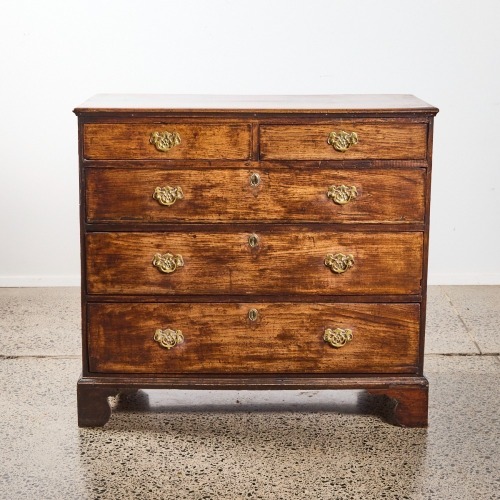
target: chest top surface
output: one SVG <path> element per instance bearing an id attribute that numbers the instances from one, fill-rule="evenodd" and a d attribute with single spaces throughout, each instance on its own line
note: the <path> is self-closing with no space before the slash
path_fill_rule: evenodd
<path id="1" fill-rule="evenodd" d="M 326 113 L 330 114 L 357 113 L 415 113 L 436 114 L 438 109 L 412 95 L 395 94 L 361 95 L 256 95 L 249 96 L 235 95 L 178 95 L 156 94 L 97 94 L 74 109 L 75 114 L 113 113 L 137 111 L 146 112 L 174 112 L 180 110 L 194 112 L 240 112 L 271 113 L 275 112 L 286 113 Z"/>

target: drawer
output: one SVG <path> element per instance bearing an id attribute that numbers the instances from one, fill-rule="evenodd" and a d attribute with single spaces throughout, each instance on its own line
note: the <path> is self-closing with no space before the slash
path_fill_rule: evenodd
<path id="1" fill-rule="evenodd" d="M 423 238 L 422 232 L 335 232 L 323 230 L 312 230 L 302 226 L 268 226 L 255 232 L 206 231 L 202 232 L 130 233 L 125 232 L 113 233 L 98 232 L 86 234 L 86 256 L 87 292 L 93 294 L 270 294 L 305 294 L 328 295 L 357 294 L 419 294 L 421 290 Z"/>
<path id="2" fill-rule="evenodd" d="M 260 127 L 260 158 L 268 160 L 331 160 L 392 159 L 425 159 L 427 147 L 427 123 L 397 122 L 373 122 L 350 120 L 339 120 L 326 124 L 266 125 Z M 353 131 L 356 135 L 357 139 L 352 138 Z M 343 137 L 343 132 L 350 135 Z M 338 151 L 346 147 L 346 151 Z M 332 132 L 337 135 L 331 137 Z"/>
<path id="3" fill-rule="evenodd" d="M 273 166 L 259 169 L 186 169 L 182 170 L 90 168 L 86 170 L 86 219 L 91 223 L 124 221 L 145 222 L 166 222 L 277 221 L 369 223 L 423 223 L 425 207 L 424 192 L 425 178 L 423 169 L 408 170 L 404 169 L 345 169 L 339 170 L 311 168 L 292 169 Z"/>
<path id="4" fill-rule="evenodd" d="M 262 303 L 146 303 L 142 304 L 90 303 L 88 307 L 88 346 L 90 371 L 104 373 L 149 373 L 153 374 L 188 373 L 417 373 L 420 309 L 419 304 L 332 304 Z M 249 319 L 249 313 L 252 309 L 257 312 L 254 320 Z M 325 330 L 332 342 L 336 347 L 325 341 Z"/>
<path id="5" fill-rule="evenodd" d="M 85 159 L 105 160 L 138 159 L 207 159 L 243 160 L 251 157 L 251 125 L 242 124 L 188 123 L 160 122 L 162 123 L 89 123 L 84 125 L 83 132 L 83 154 Z"/>

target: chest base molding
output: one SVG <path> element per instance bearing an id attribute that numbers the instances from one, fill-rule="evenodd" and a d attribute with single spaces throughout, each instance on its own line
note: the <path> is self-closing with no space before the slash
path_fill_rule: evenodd
<path id="1" fill-rule="evenodd" d="M 109 397 L 115 397 L 140 390 L 160 389 L 251 390 L 365 390 L 359 397 L 364 409 L 386 419 L 393 424 L 405 427 L 426 427 L 428 423 L 428 382 L 425 376 L 405 377 L 346 377 L 306 375 L 281 377 L 275 376 L 229 376 L 207 375 L 202 378 L 193 376 L 180 375 L 173 377 L 152 378 L 144 377 L 81 377 L 77 383 L 78 415 L 78 426 L 83 427 L 97 427 L 105 425 L 111 416 Z M 114 412 L 120 412 L 119 400 Z"/>

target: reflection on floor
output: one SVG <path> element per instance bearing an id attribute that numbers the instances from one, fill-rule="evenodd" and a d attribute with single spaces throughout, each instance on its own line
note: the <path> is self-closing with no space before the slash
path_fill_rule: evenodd
<path id="1" fill-rule="evenodd" d="M 79 289 L 0 289 L 0 442 L 0 498 L 79 499 L 184 499 L 288 499 L 292 498 L 331 499 L 488 499 L 500 498 L 500 429 L 498 403 L 500 395 L 500 287 L 430 287 L 427 325 L 426 372 L 430 382 L 430 425 L 428 429 L 404 429 L 390 425 L 383 417 L 390 414 L 390 402 L 358 391 L 143 391 L 114 399 L 112 417 L 104 429 L 78 429 L 76 422 L 76 381 L 80 372 Z"/>

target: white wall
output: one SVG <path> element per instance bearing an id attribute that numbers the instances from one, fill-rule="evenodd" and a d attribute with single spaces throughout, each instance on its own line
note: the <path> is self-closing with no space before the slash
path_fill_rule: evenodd
<path id="1" fill-rule="evenodd" d="M 62 285 L 79 283 L 77 143 L 76 119 L 70 111 L 94 92 L 278 94 L 369 93 L 412 93 L 440 108 L 435 131 L 430 273 L 431 283 L 500 283 L 500 77 L 500 4 L 498 0 L 333 1 L 256 0 L 246 1 L 212 0 L 141 1 L 123 0 L 1 0 L 0 13 L 0 286 Z"/>

